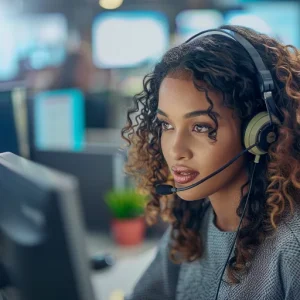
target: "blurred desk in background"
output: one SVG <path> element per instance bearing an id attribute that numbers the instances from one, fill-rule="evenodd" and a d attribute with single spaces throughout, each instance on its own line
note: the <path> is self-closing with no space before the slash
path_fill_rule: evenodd
<path id="1" fill-rule="evenodd" d="M 113 145 L 118 147 L 122 147 L 126 142 L 122 139 L 121 134 L 121 129 L 109 128 L 102 129 L 96 128 L 87 128 L 85 133 L 86 143 L 88 144 L 88 148 L 89 148 L 89 144 L 104 144 L 104 143 Z"/>
<path id="2" fill-rule="evenodd" d="M 118 246 L 109 235 L 99 234 L 98 232 L 88 231 L 86 236 L 89 254 L 92 256 L 98 254 L 105 254 L 107 253 L 112 255 L 116 258 L 116 262 L 113 266 L 101 271 L 94 271 L 92 274 L 92 283 L 96 297 L 99 297 L 99 300 L 109 300 L 120 299 L 120 297 L 113 297 L 113 295 L 129 295 L 135 285 L 135 284 L 142 274 L 146 269 L 156 254 L 156 249 L 159 239 L 157 238 L 147 239 L 141 244 L 136 246 L 124 247 Z"/>

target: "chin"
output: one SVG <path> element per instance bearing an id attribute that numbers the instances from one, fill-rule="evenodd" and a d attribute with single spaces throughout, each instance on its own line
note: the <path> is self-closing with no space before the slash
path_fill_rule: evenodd
<path id="1" fill-rule="evenodd" d="M 209 197 L 208 196 L 208 195 L 201 193 L 194 191 L 196 190 L 190 189 L 192 190 L 189 190 L 177 192 L 177 194 L 182 200 L 189 201 L 196 201 L 201 199 Z"/>

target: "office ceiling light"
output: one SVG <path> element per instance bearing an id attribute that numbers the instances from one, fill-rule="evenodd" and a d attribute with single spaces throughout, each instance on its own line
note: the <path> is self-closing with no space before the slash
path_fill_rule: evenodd
<path id="1" fill-rule="evenodd" d="M 107 9 L 115 9 L 121 6 L 123 2 L 123 0 L 99 0 L 99 4 L 102 8 Z"/>

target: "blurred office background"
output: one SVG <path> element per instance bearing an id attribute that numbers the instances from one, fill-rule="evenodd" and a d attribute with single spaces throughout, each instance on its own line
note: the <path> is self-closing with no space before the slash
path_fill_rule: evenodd
<path id="1" fill-rule="evenodd" d="M 0 152 L 9 151 L 50 167 L 76 176 L 79 182 L 81 203 L 86 224 L 88 246 L 91 253 L 108 252 L 115 254 L 119 259 L 116 265 L 103 273 L 95 275 L 95 286 L 101 290 L 105 300 L 118 289 L 128 292 L 153 255 L 157 241 L 167 227 L 162 223 L 147 229 L 144 242 L 136 246 L 124 247 L 115 244 L 110 232 L 111 213 L 104 202 L 104 196 L 107 190 L 125 188 L 133 184 L 124 174 L 123 168 L 127 152 L 119 149 L 124 145 L 119 131 L 126 122 L 126 110 L 131 104 L 133 95 L 141 91 L 143 76 L 150 71 L 166 50 L 182 42 L 197 32 L 225 24 L 241 24 L 271 35 L 284 43 L 300 47 L 300 2 L 294 1 L 200 0 L 12 0 L 0 0 Z M 133 273 L 126 271 L 129 265 Z"/>

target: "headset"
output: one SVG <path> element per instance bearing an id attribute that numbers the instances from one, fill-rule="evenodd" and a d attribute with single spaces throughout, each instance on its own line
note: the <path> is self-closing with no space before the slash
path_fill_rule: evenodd
<path id="1" fill-rule="evenodd" d="M 186 44 L 209 35 L 215 35 L 224 36 L 233 40 L 244 48 L 251 59 L 256 70 L 256 77 L 260 94 L 266 106 L 266 111 L 261 112 L 252 117 L 243 129 L 243 140 L 245 149 L 223 166 L 211 174 L 197 182 L 189 186 L 178 188 L 168 185 L 156 185 L 156 194 L 166 195 L 190 189 L 202 183 L 219 173 L 230 165 L 246 152 L 252 153 L 255 157 L 249 186 L 249 190 L 244 208 L 240 220 L 239 225 L 226 262 L 222 270 L 215 298 L 215 300 L 217 299 L 222 279 L 236 241 L 252 189 L 252 185 L 256 166 L 259 162 L 260 156 L 267 153 L 270 145 L 278 139 L 278 126 L 283 123 L 284 118 L 282 113 L 276 105 L 272 92 L 274 89 L 274 84 L 271 73 L 267 68 L 258 52 L 252 44 L 244 37 L 240 34 L 232 30 L 224 29 L 210 29 L 196 34 L 187 40 L 185 43 Z"/>

